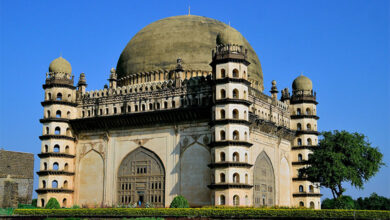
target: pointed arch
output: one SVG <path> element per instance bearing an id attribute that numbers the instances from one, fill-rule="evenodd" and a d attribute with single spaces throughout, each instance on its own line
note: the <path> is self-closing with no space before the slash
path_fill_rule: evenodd
<path id="1" fill-rule="evenodd" d="M 144 147 L 140 146 L 126 155 L 122 160 L 117 171 L 117 202 L 120 204 L 131 204 L 140 202 L 143 204 L 148 202 L 157 207 L 164 207 L 165 202 L 165 168 L 163 163 L 158 155 L 152 151 Z"/>
<path id="2" fill-rule="evenodd" d="M 254 174 L 253 181 L 254 188 L 253 199 L 255 207 L 264 206 L 271 206 L 275 205 L 275 175 L 273 166 L 271 161 L 268 155 L 263 150 L 258 156 L 255 163 L 254 168 Z"/>

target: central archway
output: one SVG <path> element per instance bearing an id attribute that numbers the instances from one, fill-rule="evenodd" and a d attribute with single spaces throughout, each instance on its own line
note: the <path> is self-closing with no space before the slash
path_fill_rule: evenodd
<path id="1" fill-rule="evenodd" d="M 275 179 L 274 170 L 271 161 L 265 152 L 262 152 L 257 158 L 254 167 L 254 182 L 253 193 L 254 199 L 253 199 L 255 207 L 264 206 L 271 206 L 275 205 Z"/>
<path id="2" fill-rule="evenodd" d="M 118 203 L 124 205 L 137 203 L 141 202 L 143 204 L 147 203 L 151 204 L 155 207 L 164 207 L 165 201 L 164 202 L 165 188 L 165 169 L 159 157 L 151 151 L 143 147 L 139 147 L 124 158 L 119 168 L 117 181 L 118 185 Z"/>

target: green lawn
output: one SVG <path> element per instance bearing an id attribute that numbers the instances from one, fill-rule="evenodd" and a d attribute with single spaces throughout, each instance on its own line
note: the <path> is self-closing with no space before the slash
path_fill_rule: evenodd
<path id="1" fill-rule="evenodd" d="M 0 216 L 8 216 L 13 214 L 13 208 L 3 208 L 5 209 L 1 208 L 0 209 Z"/>

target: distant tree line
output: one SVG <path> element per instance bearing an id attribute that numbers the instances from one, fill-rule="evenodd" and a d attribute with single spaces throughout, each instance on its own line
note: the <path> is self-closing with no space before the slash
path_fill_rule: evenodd
<path id="1" fill-rule="evenodd" d="M 369 197 L 365 197 L 365 198 L 360 197 L 356 200 L 354 200 L 349 196 L 342 196 L 338 198 L 334 199 L 328 199 L 323 200 L 321 207 L 323 209 L 346 209 L 367 210 L 390 210 L 390 198 L 385 198 L 387 197 L 380 196 L 375 193 L 372 193 Z"/>

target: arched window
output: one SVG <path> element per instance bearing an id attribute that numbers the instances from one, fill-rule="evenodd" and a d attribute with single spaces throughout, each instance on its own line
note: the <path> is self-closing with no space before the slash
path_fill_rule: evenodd
<path id="1" fill-rule="evenodd" d="M 45 200 L 43 199 L 41 199 L 41 207 L 44 207 L 45 205 Z"/>
<path id="2" fill-rule="evenodd" d="M 64 167 L 64 171 L 68 171 L 69 167 L 68 163 L 65 163 Z"/>
<path id="3" fill-rule="evenodd" d="M 55 130 L 55 135 L 60 135 L 61 134 L 60 130 L 61 131 L 60 127 L 56 127 Z"/>
<path id="4" fill-rule="evenodd" d="M 67 118 L 70 118 L 71 116 L 71 114 L 69 110 L 67 113 Z M 102 109 L 100 109 L 100 113 L 102 116 Z"/>
<path id="5" fill-rule="evenodd" d="M 220 133 L 220 138 L 221 140 L 225 140 L 226 139 L 225 135 L 225 131 L 221 130 Z"/>
<path id="6" fill-rule="evenodd" d="M 302 146 L 302 139 L 300 138 L 298 138 L 297 141 L 298 146 Z"/>
<path id="7" fill-rule="evenodd" d="M 48 145 L 45 145 L 45 152 L 48 152 Z"/>
<path id="8" fill-rule="evenodd" d="M 149 110 L 153 110 L 153 104 L 151 103 L 149 103 Z"/>
<path id="9" fill-rule="evenodd" d="M 233 78 L 238 78 L 239 76 L 239 71 L 236 69 L 234 69 L 233 72 Z"/>
<path id="10" fill-rule="evenodd" d="M 156 108 L 159 109 L 160 109 L 160 103 L 156 103 Z"/>
<path id="11" fill-rule="evenodd" d="M 239 119 L 239 111 L 236 109 L 234 109 L 233 112 L 233 119 Z"/>
<path id="12" fill-rule="evenodd" d="M 49 109 L 47 112 L 47 117 L 50 118 L 51 117 L 51 113 Z"/>
<path id="13" fill-rule="evenodd" d="M 58 188 L 58 182 L 55 180 L 53 180 L 52 183 L 52 188 Z"/>
<path id="14" fill-rule="evenodd" d="M 47 163 L 45 162 L 43 163 L 44 167 L 44 170 L 47 170 Z"/>
<path id="15" fill-rule="evenodd" d="M 69 154 L 69 146 L 66 146 L 65 149 L 65 153 Z"/>
<path id="16" fill-rule="evenodd" d="M 139 111 L 138 110 L 138 105 L 135 105 L 134 108 L 135 108 L 135 112 Z"/>
<path id="17" fill-rule="evenodd" d="M 239 140 L 239 133 L 236 129 L 233 133 L 233 140 Z"/>
<path id="18" fill-rule="evenodd" d="M 46 134 L 49 134 L 49 127 L 46 127 Z"/>
<path id="19" fill-rule="evenodd" d="M 164 109 L 167 109 L 168 107 L 168 103 L 166 102 L 164 102 Z"/>
<path id="20" fill-rule="evenodd" d="M 57 171 L 59 168 L 59 164 L 56 162 L 54 162 L 53 165 L 53 170 Z"/>
<path id="21" fill-rule="evenodd" d="M 68 187 L 68 181 L 65 180 L 63 184 L 63 188 L 67 189 Z"/>
<path id="22" fill-rule="evenodd" d="M 225 161 L 225 154 L 226 153 L 222 152 L 220 154 L 220 161 L 223 161 L 221 162 Z"/>
<path id="23" fill-rule="evenodd" d="M 306 108 L 306 115 L 311 115 L 311 111 L 310 108 Z"/>
<path id="24" fill-rule="evenodd" d="M 309 188 L 309 192 L 313 193 L 314 192 L 314 188 L 313 185 L 310 185 Z"/>
<path id="25" fill-rule="evenodd" d="M 307 130 L 310 131 L 311 130 L 311 126 L 308 122 L 307 126 Z"/>
<path id="26" fill-rule="evenodd" d="M 299 185 L 299 192 L 304 192 L 304 189 L 302 185 Z"/>
<path id="27" fill-rule="evenodd" d="M 220 175 L 220 182 L 224 183 L 225 181 L 225 175 L 226 174 L 222 173 Z"/>
<path id="28" fill-rule="evenodd" d="M 109 109 L 107 107 L 105 113 L 107 116 L 109 113 Z"/>
<path id="29" fill-rule="evenodd" d="M 248 155 L 249 154 L 245 153 L 245 162 L 248 162 Z"/>
<path id="30" fill-rule="evenodd" d="M 51 94 L 52 93 L 48 93 L 48 100 L 51 100 L 52 99 Z"/>
<path id="31" fill-rule="evenodd" d="M 247 95 L 245 90 L 243 93 L 244 94 L 243 98 L 246 99 L 247 99 Z"/>
<path id="32" fill-rule="evenodd" d="M 59 145 L 55 145 L 53 149 L 53 152 L 57 153 L 60 152 L 60 146 Z"/>
<path id="33" fill-rule="evenodd" d="M 67 205 L 67 199 L 65 197 L 62 202 L 62 207 L 66 207 Z"/>
<path id="34" fill-rule="evenodd" d="M 299 132 L 302 128 L 302 126 L 299 122 L 297 125 L 297 129 Z"/>
<path id="35" fill-rule="evenodd" d="M 298 154 L 298 161 L 302 161 L 303 160 L 302 155 L 303 154 Z"/>
<path id="36" fill-rule="evenodd" d="M 220 110 L 220 117 L 221 119 L 225 119 L 225 112 L 222 108 L 222 110 Z"/>
<path id="37" fill-rule="evenodd" d="M 314 202 L 310 202 L 310 208 L 314 209 L 315 207 L 315 206 Z"/>
<path id="38" fill-rule="evenodd" d="M 245 184 L 248 184 L 248 174 L 245 174 Z"/>
<path id="39" fill-rule="evenodd" d="M 61 118 L 61 111 L 59 110 L 56 111 L 56 116 L 57 118 Z"/>
<path id="40" fill-rule="evenodd" d="M 224 195 L 220 195 L 220 205 L 225 205 L 225 196 Z"/>
<path id="41" fill-rule="evenodd" d="M 311 146 L 312 145 L 312 141 L 311 138 L 308 138 L 307 141 L 307 145 Z"/>
<path id="42" fill-rule="evenodd" d="M 234 99 L 238 99 L 239 97 L 239 93 L 237 89 L 234 89 L 233 92 L 233 97 Z"/>
<path id="43" fill-rule="evenodd" d="M 245 80 L 247 76 L 246 75 L 246 71 L 244 71 L 243 73 L 243 77 Z"/>
<path id="44" fill-rule="evenodd" d="M 221 99 L 224 98 L 226 98 L 226 91 L 223 89 L 221 89 L 220 92 Z"/>
<path id="45" fill-rule="evenodd" d="M 233 198 L 233 205 L 235 206 L 239 206 L 239 196 L 238 195 L 234 195 Z"/>
<path id="46" fill-rule="evenodd" d="M 117 114 L 117 108 L 115 106 L 113 109 L 113 113 L 116 114 Z"/>
<path id="47" fill-rule="evenodd" d="M 172 108 L 175 108 L 176 107 L 175 102 L 176 101 L 172 101 Z"/>
<path id="48" fill-rule="evenodd" d="M 62 95 L 63 94 L 59 93 L 57 95 L 57 100 L 60 101 L 62 100 Z"/>
<path id="49" fill-rule="evenodd" d="M 129 106 L 131 105 L 127 106 L 127 112 L 131 112 L 131 106 Z"/>
<path id="50" fill-rule="evenodd" d="M 302 207 L 304 207 L 304 202 L 300 201 L 302 202 L 299 202 L 299 206 Z"/>
<path id="51" fill-rule="evenodd" d="M 244 132 L 244 138 L 246 142 L 247 140 L 248 136 L 247 138 L 247 132 Z"/>
<path id="52" fill-rule="evenodd" d="M 297 108 L 297 115 L 301 115 L 301 109 L 299 108 Z"/>
<path id="53" fill-rule="evenodd" d="M 66 130 L 66 134 L 67 136 L 71 136 L 71 132 L 70 128 L 67 128 Z"/>
<path id="54" fill-rule="evenodd" d="M 238 152 L 234 152 L 233 155 L 233 162 L 239 162 L 239 153 Z"/>
<path id="55" fill-rule="evenodd" d="M 239 175 L 238 173 L 234 173 L 233 176 L 233 182 L 235 183 L 239 183 L 240 182 Z"/>
<path id="56" fill-rule="evenodd" d="M 226 77 L 226 73 L 225 69 L 221 69 L 221 78 L 225 78 Z"/>
<path id="57" fill-rule="evenodd" d="M 46 181 L 44 179 L 42 182 L 42 188 L 46 188 Z"/>
<path id="58" fill-rule="evenodd" d="M 244 119 L 247 120 L 248 120 L 247 115 L 247 111 L 244 111 Z"/>

